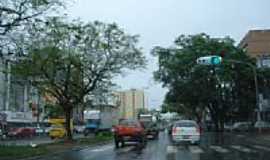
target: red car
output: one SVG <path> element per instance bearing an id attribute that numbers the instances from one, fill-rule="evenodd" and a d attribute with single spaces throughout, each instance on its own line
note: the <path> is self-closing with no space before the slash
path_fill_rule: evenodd
<path id="1" fill-rule="evenodd" d="M 35 134 L 36 133 L 34 128 L 13 128 L 8 132 L 8 136 L 11 137 L 21 138 L 26 137 L 33 137 Z"/>
<path id="2" fill-rule="evenodd" d="M 120 145 L 120 143 L 122 148 L 125 144 L 125 142 L 137 142 L 143 146 L 147 145 L 146 144 L 146 134 L 145 130 L 143 126 L 139 121 L 133 120 L 121 120 L 119 124 L 113 128 L 115 143 L 116 148 L 119 148 Z"/>

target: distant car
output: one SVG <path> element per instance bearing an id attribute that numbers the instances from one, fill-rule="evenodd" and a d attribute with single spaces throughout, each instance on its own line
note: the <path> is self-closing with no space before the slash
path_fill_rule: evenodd
<path id="1" fill-rule="evenodd" d="M 261 129 L 263 131 L 270 131 L 270 123 L 265 121 L 257 121 L 256 123 L 255 121 L 254 128 L 257 132 L 258 131 Z"/>
<path id="2" fill-rule="evenodd" d="M 46 134 L 49 134 L 49 131 L 53 128 L 51 127 L 45 127 L 44 129 Z"/>
<path id="3" fill-rule="evenodd" d="M 173 123 L 172 123 L 168 125 L 167 130 L 168 130 L 168 134 L 171 135 L 172 133 Z"/>
<path id="4" fill-rule="evenodd" d="M 233 125 L 228 124 L 224 124 L 224 130 L 228 132 L 232 131 L 233 129 Z"/>
<path id="5" fill-rule="evenodd" d="M 114 126 L 113 132 L 114 132 L 115 147 L 118 148 L 120 147 L 120 143 L 122 148 L 124 146 L 126 142 L 136 142 L 141 145 L 144 146 L 146 145 L 146 132 L 144 128 L 140 122 L 136 120 L 121 120 L 119 124 L 119 125 Z"/>
<path id="6" fill-rule="evenodd" d="M 4 132 L 5 131 L 0 128 L 0 139 L 3 139 L 1 140 L 6 139 L 6 133 Z"/>
<path id="7" fill-rule="evenodd" d="M 29 128 L 25 127 L 23 128 L 15 128 L 11 129 L 8 133 L 8 137 L 16 138 L 20 138 L 31 137 L 35 136 L 36 132 L 37 131 L 33 128 Z"/>
<path id="8" fill-rule="evenodd" d="M 146 132 L 146 134 L 147 138 L 154 139 L 158 139 L 159 133 L 159 129 L 157 123 L 153 122 L 140 122 L 142 123 L 144 128 L 145 128 Z"/>
<path id="9" fill-rule="evenodd" d="M 0 124 L 0 140 L 2 140 L 6 139 L 7 135 L 7 127 L 3 125 Z"/>
<path id="10" fill-rule="evenodd" d="M 250 122 L 238 122 L 234 123 L 234 125 L 232 127 L 233 132 L 234 131 L 241 132 L 246 132 L 251 130 L 252 128 L 252 126 Z"/>
<path id="11" fill-rule="evenodd" d="M 45 134 L 45 128 L 43 128 L 39 126 L 35 127 L 34 126 L 35 132 L 37 135 L 41 135 Z"/>
<path id="12" fill-rule="evenodd" d="M 77 133 L 83 133 L 85 129 L 85 126 L 81 126 L 77 125 L 79 126 L 74 126 L 74 132 Z"/>
<path id="13" fill-rule="evenodd" d="M 172 129 L 172 140 L 174 143 L 185 142 L 189 142 L 193 144 L 199 144 L 200 140 L 201 131 L 199 126 L 195 121 L 189 120 L 181 120 L 174 123 Z"/>
<path id="14" fill-rule="evenodd" d="M 165 131 L 165 126 L 163 124 L 159 124 L 158 129 L 159 127 L 159 131 Z"/>

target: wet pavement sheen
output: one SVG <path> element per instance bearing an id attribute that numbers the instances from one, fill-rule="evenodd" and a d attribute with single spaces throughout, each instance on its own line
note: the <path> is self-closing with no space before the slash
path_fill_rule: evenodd
<path id="1" fill-rule="evenodd" d="M 39 160 L 106 160 L 270 160 L 270 145 L 269 147 L 262 145 L 245 143 L 246 135 L 233 134 L 229 133 L 220 134 L 212 133 L 206 133 L 202 136 L 200 145 L 194 145 L 184 144 L 176 145 L 172 144 L 167 134 L 168 133 L 161 132 L 159 136 L 159 140 L 149 140 L 147 146 L 144 148 L 137 147 L 133 145 L 129 145 L 119 149 L 115 149 L 114 144 L 108 144 L 100 146 L 88 148 L 82 149 L 84 150 L 66 152 L 56 155 L 45 157 Z"/>

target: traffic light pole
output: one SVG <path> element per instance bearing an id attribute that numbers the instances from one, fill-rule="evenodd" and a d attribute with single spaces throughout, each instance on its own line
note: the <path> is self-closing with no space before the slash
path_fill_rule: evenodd
<path id="1" fill-rule="evenodd" d="M 240 61 L 236 60 L 235 60 L 229 59 L 231 60 L 225 60 L 225 61 L 233 63 L 244 64 L 250 67 L 250 69 L 251 67 L 254 75 L 255 90 L 256 98 L 256 107 L 258 108 L 257 117 L 257 121 L 261 121 L 261 109 L 259 101 L 259 97 L 258 84 L 257 73 L 256 68 L 253 64 Z M 261 133 L 261 128 L 259 130 Z"/>
<path id="2" fill-rule="evenodd" d="M 229 59 L 227 59 L 222 61 L 226 61 L 232 63 L 244 64 L 248 66 L 252 69 L 254 77 L 255 88 L 256 100 L 256 106 L 258 110 L 257 113 L 257 121 L 261 121 L 262 120 L 261 115 L 261 106 L 259 102 L 259 98 L 258 83 L 257 75 L 256 66 L 253 65 L 253 64 L 237 60 Z M 222 57 L 213 55 L 212 56 L 208 56 L 200 57 L 196 60 L 197 64 L 206 65 L 216 65 L 221 64 L 222 60 Z M 259 132 L 261 132 L 261 127 L 259 127 Z"/>

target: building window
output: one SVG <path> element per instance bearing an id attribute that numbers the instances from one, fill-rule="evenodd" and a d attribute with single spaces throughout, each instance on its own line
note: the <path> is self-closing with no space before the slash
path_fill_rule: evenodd
<path id="1" fill-rule="evenodd" d="M 269 57 L 267 58 L 262 59 L 262 67 L 270 67 L 270 58 Z"/>

